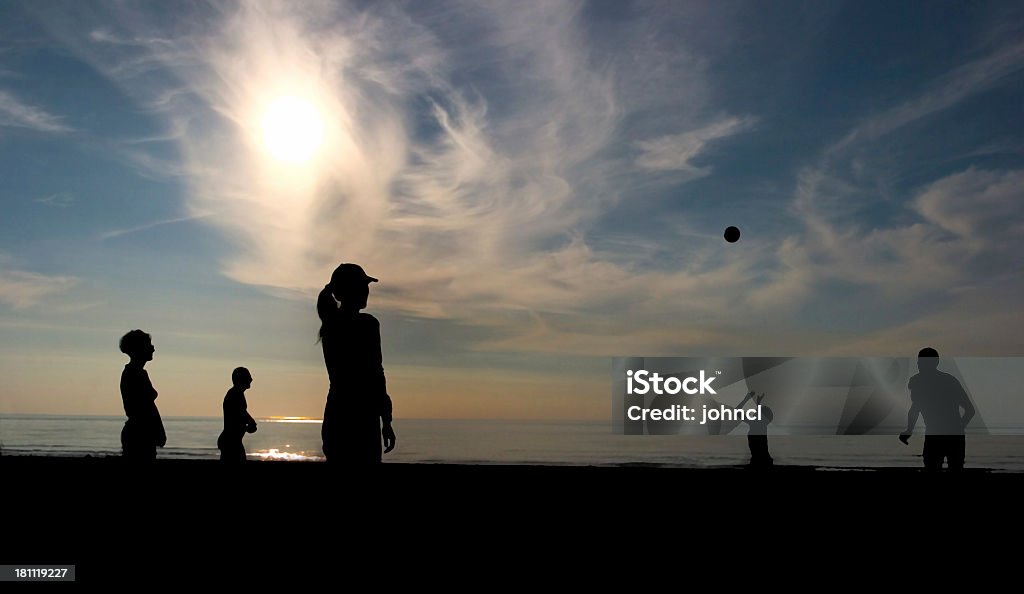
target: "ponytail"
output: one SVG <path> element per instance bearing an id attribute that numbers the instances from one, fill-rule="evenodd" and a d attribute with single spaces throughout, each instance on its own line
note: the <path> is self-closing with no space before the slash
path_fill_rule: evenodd
<path id="1" fill-rule="evenodd" d="M 316 307 L 318 315 L 321 321 L 321 326 L 318 335 L 317 343 L 322 340 L 329 330 L 331 320 L 334 318 L 338 308 L 338 304 L 331 292 L 328 285 L 319 293 Z"/>

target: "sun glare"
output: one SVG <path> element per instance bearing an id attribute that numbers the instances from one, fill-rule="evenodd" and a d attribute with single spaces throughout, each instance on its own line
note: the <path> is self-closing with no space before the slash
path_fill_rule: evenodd
<path id="1" fill-rule="evenodd" d="M 275 158 L 289 163 L 300 164 L 307 162 L 316 152 L 323 139 L 323 124 L 320 115 L 312 104 L 297 97 L 287 96 L 278 99 L 271 103 L 264 113 L 262 121 L 263 137 L 266 148 Z"/>

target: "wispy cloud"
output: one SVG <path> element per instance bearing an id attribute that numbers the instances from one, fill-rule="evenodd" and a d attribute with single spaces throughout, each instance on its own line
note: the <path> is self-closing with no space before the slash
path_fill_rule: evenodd
<path id="1" fill-rule="evenodd" d="M 732 135 L 754 124 L 753 118 L 739 118 L 733 117 L 720 120 L 699 129 L 673 135 L 667 135 L 644 141 L 637 141 L 634 145 L 640 152 L 636 159 L 636 165 L 642 169 L 657 171 L 676 171 L 683 172 L 689 180 L 707 175 L 711 168 L 694 166 L 692 160 L 701 153 L 709 142 Z"/>
<path id="2" fill-rule="evenodd" d="M 157 227 L 202 219 L 211 216 L 210 213 L 200 213 L 198 214 L 155 221 L 128 228 L 111 230 L 103 233 L 98 237 L 102 240 L 106 240 L 148 230 Z"/>
<path id="3" fill-rule="evenodd" d="M 169 46 L 175 45 L 171 40 L 164 38 L 155 36 L 146 38 L 128 37 L 121 37 L 105 29 L 100 28 L 92 30 L 87 37 L 93 42 L 134 47 L 148 47 L 160 45 Z"/>
<path id="4" fill-rule="evenodd" d="M 918 134 L 911 125 L 940 114 L 1007 81 L 1024 66 L 1024 44 L 1014 43 L 952 69 L 924 86 L 904 102 L 861 119 L 840 141 L 824 149 L 815 165 L 801 169 L 790 210 L 802 226 L 778 245 L 769 279 L 752 300 L 760 306 L 774 306 L 796 302 L 830 311 L 833 317 L 850 316 L 860 320 L 861 330 L 842 353 L 861 347 L 884 353 L 913 344 L 926 344 L 928 333 L 959 352 L 1018 352 L 1024 344 L 1014 338 L 1022 328 L 997 312 L 1024 289 L 1024 275 L 1015 257 L 1024 247 L 1024 169 L 989 169 L 973 166 L 947 173 L 889 202 L 880 198 L 873 174 L 892 165 L 870 159 L 880 137 L 897 138 L 906 146 Z M 990 348 L 967 336 L 966 326 L 956 318 L 988 319 Z M 914 165 L 905 154 L 898 166 L 907 169 Z M 935 143 L 937 136 L 933 132 L 925 142 Z M 862 212 L 874 208 L 870 219 Z"/>
<path id="5" fill-rule="evenodd" d="M 831 148 L 829 152 L 839 151 L 857 142 L 873 140 L 920 119 L 952 107 L 968 98 L 988 90 L 999 84 L 1008 80 L 1008 76 L 1024 68 L 1024 42 L 1019 42 L 998 49 L 981 58 L 964 63 L 930 83 L 924 91 L 912 99 L 892 108 L 869 117 L 853 128 L 844 138 Z"/>
<path id="6" fill-rule="evenodd" d="M 71 127 L 62 122 L 62 118 L 49 113 L 42 109 L 23 101 L 6 91 L 0 89 L 0 126 L 7 126 L 17 128 L 27 128 L 44 132 L 71 132 Z"/>
<path id="7" fill-rule="evenodd" d="M 64 208 L 69 206 L 75 201 L 75 197 L 71 194 L 67 192 L 60 192 L 38 197 L 33 199 L 33 202 L 53 207 Z"/>
<path id="8" fill-rule="evenodd" d="M 70 127 L 66 125 L 61 117 L 54 115 L 39 107 L 25 103 L 6 91 L 0 89 L 0 126 L 25 128 L 43 132 L 59 133 L 72 131 Z"/>
<path id="9" fill-rule="evenodd" d="M 63 292 L 77 284 L 77 278 L 66 276 L 51 276 L 20 270 L 0 268 L 0 302 L 8 305 L 16 309 L 20 309 L 34 306 L 47 296 Z"/>
<path id="10" fill-rule="evenodd" d="M 1024 171 L 985 171 L 972 168 L 938 180 L 927 186 L 909 202 L 908 206 L 917 216 L 908 224 L 865 230 L 831 214 L 825 215 L 806 206 L 823 188 L 821 178 L 807 180 L 800 198 L 810 233 L 798 242 L 793 240 L 779 248 L 780 260 L 792 259 L 794 264 L 783 273 L 784 283 L 795 289 L 808 287 L 808 283 L 831 279 L 868 287 L 887 295 L 915 296 L 945 294 L 992 276 L 992 267 L 1004 266 L 1013 271 L 1009 256 L 1024 248 L 1024 212 L 1020 207 L 1024 199 Z M 794 282 L 795 278 L 805 279 L 803 284 Z"/>

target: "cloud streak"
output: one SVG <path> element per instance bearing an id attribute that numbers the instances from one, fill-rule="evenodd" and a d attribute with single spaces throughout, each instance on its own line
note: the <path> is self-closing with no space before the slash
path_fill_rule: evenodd
<path id="1" fill-rule="evenodd" d="M 24 102 L 8 92 L 0 89 L 0 127 L 13 127 L 29 129 L 41 132 L 54 133 L 70 132 L 72 128 L 65 124 L 62 118 L 48 112 L 41 108 Z"/>
<path id="2" fill-rule="evenodd" d="M 60 192 L 38 197 L 33 199 L 33 202 L 51 207 L 66 208 L 75 202 L 75 196 L 67 192 Z"/>
<path id="3" fill-rule="evenodd" d="M 209 213 L 199 213 L 199 214 L 160 220 L 147 223 L 129 228 L 111 230 L 103 233 L 98 237 L 102 240 L 106 240 L 147 230 L 157 227 L 185 222 L 202 219 L 212 215 Z"/>
<path id="4" fill-rule="evenodd" d="M 51 276 L 15 269 L 0 268 L 0 302 L 16 309 L 25 309 L 39 304 L 45 297 L 67 291 L 78 282 L 76 278 L 67 276 Z"/>
<path id="5" fill-rule="evenodd" d="M 641 153 L 636 159 L 636 164 L 639 168 L 654 171 L 683 171 L 687 180 L 705 176 L 710 173 L 710 167 L 696 167 L 691 161 L 703 152 L 707 144 L 715 140 L 733 135 L 753 125 L 753 118 L 737 118 L 733 117 L 717 121 L 700 129 L 673 135 L 667 135 L 649 140 L 636 142 L 635 146 Z"/>
<path id="6" fill-rule="evenodd" d="M 981 58 L 964 63 L 933 81 L 924 92 L 912 99 L 868 118 L 855 127 L 844 138 L 831 148 L 829 152 L 840 151 L 856 143 L 873 140 L 918 120 L 950 108 L 966 99 L 984 92 L 1007 80 L 1010 75 L 1024 68 L 1024 42 L 1019 42 L 996 50 Z"/>

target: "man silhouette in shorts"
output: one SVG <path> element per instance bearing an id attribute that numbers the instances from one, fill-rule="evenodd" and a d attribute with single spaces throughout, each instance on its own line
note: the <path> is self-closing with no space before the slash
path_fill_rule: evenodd
<path id="1" fill-rule="evenodd" d="M 975 414 L 975 409 L 961 384 L 954 376 L 937 370 L 939 355 L 934 348 L 924 348 L 919 353 L 918 363 L 919 373 L 910 378 L 908 385 L 912 404 L 908 413 L 907 428 L 898 438 L 907 445 L 920 414 L 924 419 L 926 430 L 923 454 L 925 468 L 929 471 L 940 471 L 944 460 L 948 460 L 949 471 L 959 471 L 963 469 L 965 454 L 965 428 Z"/>

